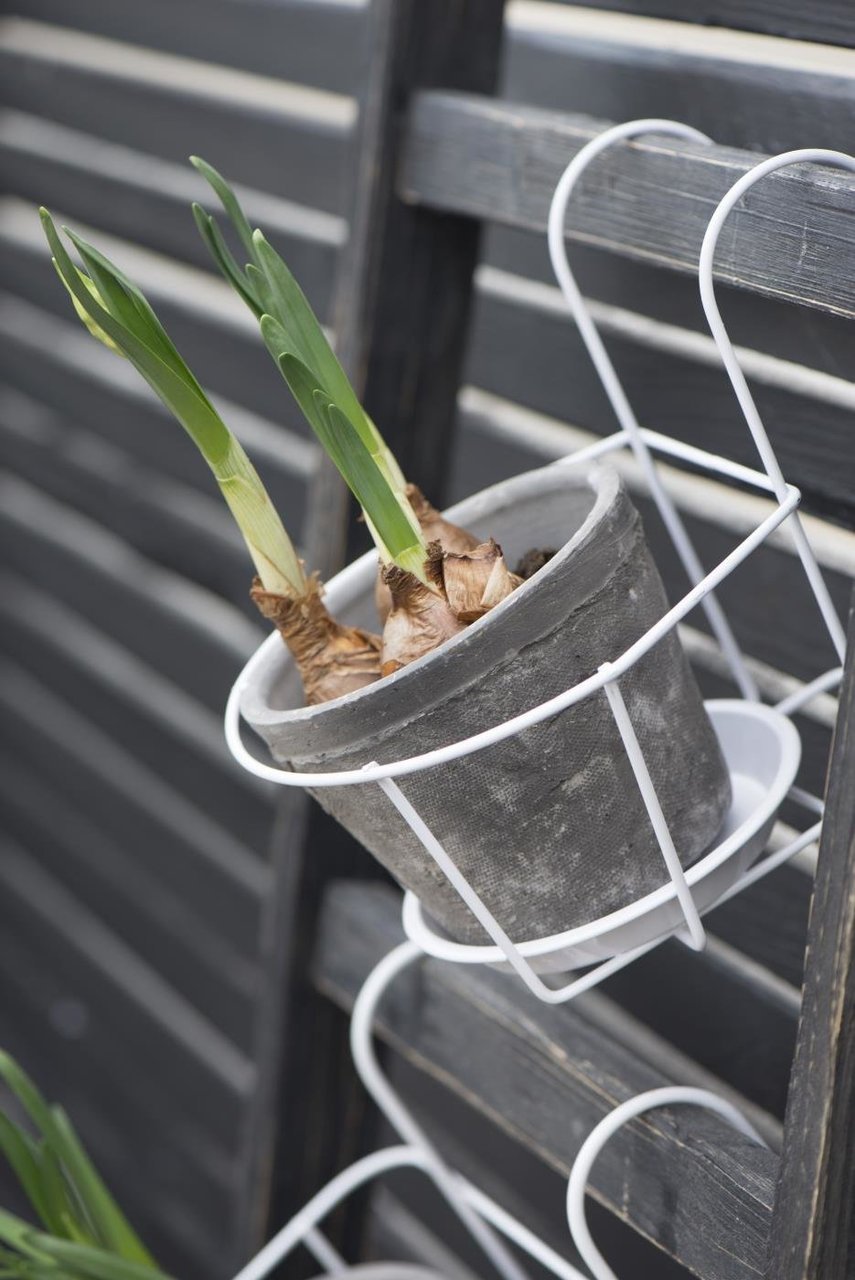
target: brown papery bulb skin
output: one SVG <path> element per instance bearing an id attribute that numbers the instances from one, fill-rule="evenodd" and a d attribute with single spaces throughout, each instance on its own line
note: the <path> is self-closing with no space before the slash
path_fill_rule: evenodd
<path id="1" fill-rule="evenodd" d="M 393 564 L 382 569 L 383 579 L 390 592 L 392 607 L 387 617 L 383 634 L 381 657 L 381 675 L 390 675 L 430 652 L 448 639 L 465 629 L 465 625 L 456 618 L 443 596 L 423 583 L 412 574 Z"/>
<path id="2" fill-rule="evenodd" d="M 258 577 L 254 580 L 250 594 L 261 613 L 275 625 L 292 655 L 301 677 L 307 705 L 317 705 L 351 693 L 380 679 L 380 636 L 338 623 L 329 613 L 324 605 L 319 580 L 313 576 L 308 581 L 306 593 L 294 598 L 266 591 Z"/>
<path id="3" fill-rule="evenodd" d="M 439 511 L 433 506 L 416 485 L 407 484 L 405 492 L 427 542 L 439 541 L 444 550 L 462 553 L 472 550 L 479 545 L 479 539 L 467 530 L 445 519 Z M 391 607 L 391 596 L 384 580 L 381 566 L 375 586 L 375 602 L 381 623 L 385 622 Z"/>
<path id="4" fill-rule="evenodd" d="M 523 581 L 508 569 L 501 548 L 492 538 L 467 552 L 461 553 L 451 552 L 435 543 L 430 546 L 430 562 L 432 574 L 442 587 L 450 607 L 458 619 L 467 624 L 477 620 L 507 597 Z"/>

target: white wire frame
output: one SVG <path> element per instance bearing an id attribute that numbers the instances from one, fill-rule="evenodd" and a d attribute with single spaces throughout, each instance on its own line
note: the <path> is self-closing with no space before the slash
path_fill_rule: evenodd
<path id="1" fill-rule="evenodd" d="M 464 947 L 451 941 L 436 954 L 464 964 L 507 962 L 537 999 L 554 1005 L 569 1000 L 660 944 L 662 937 L 615 956 L 561 986 L 550 986 L 541 978 L 522 949 L 506 932 L 399 787 L 396 779 L 458 759 L 491 746 L 604 691 L 658 842 L 671 892 L 680 905 L 683 923 L 672 931 L 694 950 L 704 947 L 705 931 L 621 692 L 620 679 L 698 605 L 703 608 L 738 688 L 749 701 L 759 699 L 756 685 L 715 593 L 716 588 L 778 529 L 787 525 L 839 660 L 845 646 L 843 630 L 797 515 L 801 492 L 785 481 L 718 311 L 712 273 L 715 248 L 725 217 L 752 183 L 786 164 L 817 159 L 855 169 L 855 160 L 836 152 L 802 150 L 764 161 L 738 180 L 716 208 L 704 239 L 699 266 L 701 298 L 709 324 L 758 451 L 763 470 L 752 468 L 640 426 L 567 261 L 564 230 L 568 201 L 588 165 L 608 147 L 643 134 L 662 133 L 707 145 L 710 139 L 680 122 L 648 119 L 617 125 L 583 147 L 566 168 L 553 195 L 548 227 L 550 253 L 558 282 L 620 424 L 617 432 L 555 463 L 560 466 L 581 465 L 629 448 L 640 463 L 650 493 L 692 584 L 691 589 L 631 646 L 571 688 L 491 728 L 428 752 L 382 764 L 370 761 L 361 768 L 326 772 L 282 770 L 262 762 L 247 749 L 241 736 L 240 699 L 268 648 L 281 643 L 273 634 L 246 667 L 230 692 L 225 719 L 226 740 L 235 759 L 256 776 L 279 785 L 317 788 L 378 784 L 485 930 L 493 945 Z M 657 455 L 689 463 L 711 476 L 753 488 L 773 499 L 771 511 L 712 569 L 705 572 L 679 515 L 657 472 Z M 815 693 L 835 687 L 842 673 L 838 665 L 777 705 L 782 715 L 793 716 Z M 813 827 L 809 841 L 803 834 L 753 868 L 726 896 L 778 866 L 817 836 Z M 794 787 L 789 796 L 815 815 L 822 815 L 822 800 Z M 563 935 L 557 935 L 553 949 L 560 950 Z"/>
<path id="2" fill-rule="evenodd" d="M 331 1275 L 347 1273 L 347 1263 L 319 1231 L 320 1222 L 349 1195 L 373 1179 L 403 1169 L 419 1169 L 432 1182 L 504 1280 L 526 1280 L 526 1273 L 504 1242 L 508 1241 L 560 1280 L 588 1280 L 577 1267 L 445 1162 L 391 1085 L 380 1066 L 372 1039 L 377 1006 L 395 978 L 411 965 L 425 958 L 419 946 L 405 941 L 384 956 L 367 977 L 357 997 L 351 1019 L 351 1052 L 357 1073 L 377 1106 L 404 1142 L 369 1154 L 334 1176 L 238 1273 L 234 1280 L 262 1280 L 300 1244 L 305 1245 Z M 599 1122 L 580 1148 L 569 1174 L 566 1197 L 567 1224 L 576 1249 L 596 1280 L 618 1280 L 593 1242 L 586 1220 L 585 1196 L 592 1165 L 610 1139 L 628 1122 L 654 1108 L 691 1105 L 714 1112 L 759 1145 L 766 1145 L 763 1138 L 732 1103 L 698 1087 L 668 1086 L 643 1093 L 618 1105 Z"/>

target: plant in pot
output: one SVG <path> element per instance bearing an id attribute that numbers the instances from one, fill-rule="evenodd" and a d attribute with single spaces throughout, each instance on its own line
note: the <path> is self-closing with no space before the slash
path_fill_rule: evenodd
<path id="1" fill-rule="evenodd" d="M 381 561 L 371 553 L 342 572 L 325 590 L 306 574 L 250 463 L 177 353 L 142 295 L 106 259 L 74 236 L 86 272 L 75 267 L 46 214 L 45 225 L 58 270 L 90 330 L 129 357 L 194 438 L 215 474 L 248 543 L 258 574 L 251 594 L 286 642 L 260 654 L 241 702 L 244 717 L 260 734 L 283 769 L 337 771 L 419 755 L 491 728 L 568 689 L 629 648 L 668 608 L 638 515 L 615 470 L 552 465 L 499 484 L 468 499 L 443 518 L 406 482 L 376 427 L 363 409 L 292 275 L 258 230 L 253 233 L 233 193 L 217 173 L 197 160 L 233 222 L 249 262 L 241 270 L 212 217 L 196 206 L 197 224 L 223 273 L 259 320 L 262 338 L 314 431 L 362 506 Z M 421 770 L 401 780 L 402 790 L 514 942 L 556 934 L 609 912 L 658 886 L 665 879 L 660 852 L 614 721 L 601 693 L 449 765 Z M 673 629 L 622 680 L 622 691 L 682 863 L 691 865 L 715 839 L 730 801 L 730 784 L 718 742 Z M 459 942 L 484 942 L 483 930 L 379 787 L 320 787 L 315 795 L 421 901 L 434 920 Z M 558 548 L 524 580 L 507 567 L 540 548 Z"/>

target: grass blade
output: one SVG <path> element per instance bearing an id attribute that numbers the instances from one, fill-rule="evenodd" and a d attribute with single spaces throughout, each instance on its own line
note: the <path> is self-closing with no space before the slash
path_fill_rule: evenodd
<path id="1" fill-rule="evenodd" d="M 234 278 L 228 263 L 223 261 L 210 232 L 197 218 L 197 224 L 218 266 L 258 317 L 258 305 L 282 326 L 283 343 L 277 351 L 267 344 L 275 360 L 286 351 L 298 356 L 315 377 L 318 386 L 326 388 L 331 399 L 353 424 L 371 453 L 381 460 L 383 469 L 393 487 L 403 495 L 405 480 L 395 459 L 372 420 L 362 407 L 343 368 L 334 353 L 302 290 L 288 267 L 258 229 L 253 233 L 237 198 L 223 176 L 196 156 L 191 161 L 210 183 L 250 254 L 251 261 L 240 284 Z M 251 294 L 254 301 L 247 301 L 246 292 Z"/>
<path id="2" fill-rule="evenodd" d="M 252 229 L 234 192 L 219 172 L 198 156 L 190 156 L 190 162 L 205 179 L 214 190 L 242 241 L 251 261 L 255 261 Z"/>
<path id="3" fill-rule="evenodd" d="M 152 1259 L 113 1200 L 64 1113 L 58 1108 L 50 1107 L 30 1079 L 7 1054 L 0 1052 L 0 1077 L 24 1108 L 43 1139 L 47 1148 L 60 1166 L 97 1238 L 123 1256 L 154 1265 Z"/>
<path id="4" fill-rule="evenodd" d="M 0 1150 L 6 1159 L 34 1210 L 44 1224 L 51 1230 L 55 1230 L 55 1219 L 49 1197 L 45 1193 L 39 1162 L 39 1153 L 37 1145 L 31 1137 L 17 1126 L 4 1114 L 0 1111 Z"/>

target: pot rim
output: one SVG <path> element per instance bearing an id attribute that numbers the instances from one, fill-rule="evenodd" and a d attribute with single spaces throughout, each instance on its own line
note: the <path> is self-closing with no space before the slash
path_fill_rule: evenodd
<path id="1" fill-rule="evenodd" d="M 588 489 L 594 492 L 594 502 L 581 524 L 548 562 L 492 610 L 435 649 L 400 670 L 354 692 L 314 706 L 277 708 L 270 705 L 270 691 L 294 664 L 277 631 L 270 634 L 251 657 L 240 676 L 240 714 L 251 726 L 261 727 L 305 724 L 333 716 L 344 708 L 355 707 L 388 690 L 399 686 L 401 699 L 406 699 L 406 683 L 415 681 L 431 662 L 478 643 L 484 631 L 513 609 L 524 608 L 528 595 L 565 564 L 588 538 L 625 491 L 624 481 L 614 468 L 597 463 L 587 468 L 584 474 L 553 463 L 496 483 L 456 503 L 443 514 L 453 521 L 472 521 L 489 512 L 490 498 L 499 495 L 514 498 L 530 497 L 549 489 Z M 373 548 L 341 570 L 325 586 L 326 593 L 345 593 L 358 587 L 361 577 L 377 565 L 377 553 Z"/>

